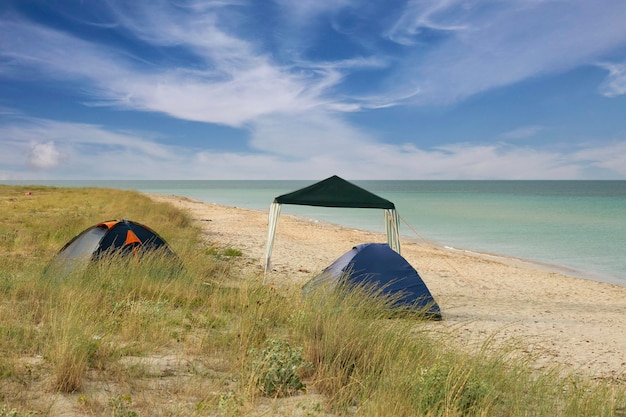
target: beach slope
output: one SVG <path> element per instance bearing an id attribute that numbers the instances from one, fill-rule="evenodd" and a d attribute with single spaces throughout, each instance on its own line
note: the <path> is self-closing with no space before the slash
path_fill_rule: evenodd
<path id="1" fill-rule="evenodd" d="M 442 309 L 445 320 L 429 325 L 459 340 L 459 345 L 479 348 L 488 340 L 495 344 L 513 343 L 529 354 L 537 368 L 561 364 L 565 369 L 593 377 L 626 383 L 626 287 L 571 277 L 534 264 L 500 257 L 448 250 L 425 243 L 402 240 L 402 254 L 419 272 Z M 385 235 L 282 215 L 279 221 L 272 258 L 272 269 L 265 279 L 268 285 L 301 285 L 356 244 L 386 241 Z M 267 212 L 204 203 L 184 197 L 150 194 L 151 199 L 170 203 L 188 212 L 201 227 L 207 240 L 222 246 L 236 248 L 243 252 L 242 264 L 251 274 L 262 274 L 267 234 Z"/>

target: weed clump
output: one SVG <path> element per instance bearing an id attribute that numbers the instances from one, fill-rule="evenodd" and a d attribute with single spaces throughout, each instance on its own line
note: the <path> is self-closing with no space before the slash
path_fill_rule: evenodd
<path id="1" fill-rule="evenodd" d="M 261 350 L 251 349 L 249 355 L 252 359 L 250 370 L 257 386 L 263 395 L 269 396 L 280 397 L 291 395 L 306 390 L 306 385 L 302 382 L 301 377 L 302 373 L 311 369 L 312 364 L 304 359 L 302 352 L 302 348 L 294 348 L 286 341 L 278 339 L 269 339 L 267 347 Z"/>

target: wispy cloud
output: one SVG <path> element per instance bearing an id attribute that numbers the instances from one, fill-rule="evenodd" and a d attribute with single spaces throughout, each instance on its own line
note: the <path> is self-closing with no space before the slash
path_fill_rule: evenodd
<path id="1" fill-rule="evenodd" d="M 517 140 L 530 138 L 535 136 L 545 128 L 542 126 L 535 125 L 531 126 L 527 126 L 521 127 L 503 133 L 499 136 L 503 139 L 512 140 Z"/>
<path id="2" fill-rule="evenodd" d="M 572 154 L 571 159 L 575 165 L 585 165 L 591 169 L 601 170 L 610 178 L 623 178 L 626 174 L 626 140 L 621 140 L 615 140 L 605 143 L 600 146 L 594 146 L 594 143 L 590 143 L 585 146 L 581 146 L 577 151 Z"/>
<path id="3" fill-rule="evenodd" d="M 435 2 L 427 2 L 414 0 L 408 2 L 401 16 L 384 35 L 393 41 L 403 45 L 410 46 L 420 43 L 428 42 L 424 32 L 429 31 L 445 32 L 441 35 L 446 35 L 446 32 L 455 32 L 468 29 L 468 22 L 472 7 L 466 3 L 456 0 L 446 0 Z"/>
<path id="4" fill-rule="evenodd" d="M 57 80 L 88 80 L 92 81 L 107 76 L 112 78 L 121 75 L 119 66 L 115 64 L 116 56 L 115 52 L 105 47 L 95 47 L 87 42 L 59 31 L 23 20 L 18 16 L 0 16 L 0 56 L 5 60 L 0 69 L 0 74 L 5 77 L 28 80 L 37 78 Z"/>
<path id="5" fill-rule="evenodd" d="M 626 21 L 626 9 L 620 0 L 606 0 L 591 2 L 586 0 L 560 1 L 539 1 L 517 0 L 505 2 L 447 0 L 434 6 L 429 2 L 414 0 L 389 33 L 390 38 L 403 44 L 436 43 L 435 47 L 406 50 L 409 56 L 392 76 L 398 85 L 419 87 L 422 93 L 416 97 L 416 102 L 422 104 L 455 102 L 484 91 L 518 82 L 532 77 L 570 70 L 581 65 L 589 65 L 614 49 L 626 45 L 626 25 L 619 23 Z"/>
<path id="6" fill-rule="evenodd" d="M 327 102 L 319 97 L 340 78 L 333 71 L 301 68 L 297 71 L 290 67 L 276 65 L 264 51 L 256 51 L 251 43 L 231 36 L 220 29 L 211 15 L 198 20 L 188 12 L 184 18 L 172 24 L 165 11 L 147 12 L 153 7 L 145 7 L 137 20 L 126 17 L 120 20 L 120 24 L 147 42 L 160 46 L 175 44 L 195 55 L 199 64 L 194 68 L 176 66 L 176 62 L 160 63 L 156 66 L 145 63 L 139 65 L 124 51 L 103 47 L 27 21 L 3 22 L 1 51 L 11 62 L 2 70 L 5 76 L 21 77 L 44 76 L 59 79 L 84 80 L 85 90 L 90 91 L 92 104 L 116 106 L 128 109 L 161 112 L 180 119 L 239 126 L 263 115 L 275 113 L 300 113 Z"/>
<path id="7" fill-rule="evenodd" d="M 354 5 L 359 2 L 352 0 L 324 0 L 312 1 L 290 0 L 276 0 L 276 3 L 281 7 L 286 19 L 291 22 L 296 26 L 301 28 L 309 25 L 316 21 L 319 15 L 330 14 Z"/>
<path id="8" fill-rule="evenodd" d="M 144 178 L 150 171 L 140 172 L 148 167 L 156 168 L 162 163 L 177 163 L 177 157 L 182 149 L 176 147 L 159 144 L 154 138 L 154 134 L 144 132 L 143 137 L 139 134 L 128 132 L 111 131 L 99 126 L 81 123 L 71 123 L 25 117 L 20 118 L 0 125 L 0 141 L 3 145 L 3 151 L 0 155 L 1 165 L 24 175 L 23 170 L 31 170 L 30 175 L 35 178 L 51 175 L 61 178 L 65 176 L 117 178 L 127 175 L 138 175 Z"/>
<path id="9" fill-rule="evenodd" d="M 415 144 L 394 144 L 350 122 L 349 112 L 398 106 L 436 106 L 463 101 L 469 97 L 529 79 L 598 64 L 608 72 L 607 80 L 598 87 L 602 95 L 613 99 L 626 93 L 626 66 L 614 53 L 626 46 L 626 8 L 621 0 L 512 0 L 507 2 L 448 0 L 439 1 L 409 0 L 404 8 L 387 13 L 387 4 L 344 0 L 262 2 L 272 10 L 272 37 L 247 21 L 265 17 L 247 14 L 260 3 L 244 0 L 126 2 L 109 0 L 96 3 L 102 13 L 74 16 L 74 9 L 63 8 L 78 30 L 70 31 L 36 22 L 14 12 L 0 13 L 0 76 L 4 80 L 40 80 L 71 85 L 71 94 L 83 94 L 84 105 L 156 113 L 175 119 L 238 127 L 248 135 L 246 152 L 218 152 L 198 139 L 193 150 L 176 144 L 178 138 L 163 138 L 145 127 L 131 132 L 100 125 L 74 122 L 70 114 L 63 122 L 19 115 L 2 101 L 0 127 L 2 178 L 21 171 L 26 175 L 76 176 L 86 172 L 96 178 L 157 178 L 160 174 L 169 178 L 312 178 L 334 172 L 352 178 L 548 178 L 614 177 L 624 175 L 623 138 L 607 144 L 572 145 L 566 150 L 545 146 L 469 143 L 461 136 L 443 145 L 423 148 Z M 517 141 L 545 133 L 544 120 L 529 121 L 527 125 L 502 133 L 496 140 Z M 80 36 L 90 31 L 106 31 L 107 36 Z M 331 40 L 340 40 L 350 47 L 336 48 Z M 327 38 L 317 38 L 323 24 Z"/>
<path id="10" fill-rule="evenodd" d="M 599 65 L 610 73 L 609 74 L 605 82 L 599 87 L 602 94 L 608 97 L 615 97 L 626 94 L 626 63 L 604 63 Z"/>
<path id="11" fill-rule="evenodd" d="M 410 144 L 390 144 L 381 142 L 331 116 L 319 114 L 308 120 L 274 121 L 259 124 L 253 135 L 252 149 L 240 152 L 218 151 L 207 147 L 191 149 L 161 144 L 156 133 L 112 131 L 97 125 L 65 123 L 48 120 L 25 118 L 0 125 L 0 141 L 3 145 L 0 163 L 7 171 L 0 171 L 1 179 L 54 179 L 73 178 L 96 179 L 161 179 L 208 178 L 219 179 L 256 178 L 279 179 L 283 178 L 304 179 L 323 177 L 333 173 L 356 179 L 415 179 L 536 179 L 615 178 L 626 175 L 626 142 L 616 141 L 610 144 L 592 143 L 569 150 L 555 147 L 537 148 L 501 144 L 491 145 L 475 145 L 466 143 L 422 149 Z"/>
<path id="12" fill-rule="evenodd" d="M 168 2 L 146 3 L 108 2 L 110 19 L 105 24 L 159 52 L 153 59 L 136 56 L 132 51 L 99 44 L 25 20 L 16 15 L 5 16 L 1 26 L 0 52 L 6 61 L 0 72 L 4 76 L 25 77 L 37 76 L 84 81 L 84 91 L 90 91 L 92 103 L 136 110 L 161 112 L 182 119 L 238 126 L 271 114 L 301 114 L 317 107 L 327 107 L 334 111 L 350 111 L 412 103 L 421 105 L 454 102 L 475 94 L 543 74 L 564 71 L 599 60 L 607 51 L 626 44 L 626 25 L 615 23 L 626 21 L 626 8 L 620 6 L 622 0 L 601 0 L 601 4 L 582 0 L 568 2 L 516 0 L 499 4 L 485 0 L 469 3 L 458 0 L 447 0 L 435 3 L 413 0 L 408 3 L 403 14 L 379 35 L 403 45 L 401 52 L 388 52 L 372 46 L 367 57 L 361 52 L 330 62 L 314 63 L 286 50 L 275 51 L 261 39 L 254 39 L 238 22 L 240 10 L 248 4 L 241 1 L 186 2 L 181 5 Z M 298 18 L 279 20 L 284 25 L 314 26 L 319 16 L 354 6 L 352 1 L 311 3 L 282 0 L 277 2 L 286 16 Z M 342 83 L 348 75 L 376 67 L 388 71 L 389 76 L 357 94 L 342 90 Z M 602 91 L 607 97 L 624 93 L 624 66 L 606 64 L 610 77 Z M 177 60 L 177 52 L 187 58 L 185 66 Z"/>

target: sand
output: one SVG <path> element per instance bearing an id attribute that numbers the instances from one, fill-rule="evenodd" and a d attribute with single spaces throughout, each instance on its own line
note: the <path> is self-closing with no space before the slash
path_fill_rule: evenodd
<path id="1" fill-rule="evenodd" d="M 442 309 L 445 320 L 429 324 L 433 329 L 448 333 L 459 341 L 459 347 L 481 347 L 487 339 L 495 344 L 512 343 L 521 348 L 538 368 L 560 365 L 573 372 L 626 384 L 626 287 L 571 277 L 533 263 L 490 255 L 448 250 L 423 241 L 403 239 L 402 254 L 419 273 Z M 297 218 L 283 214 L 279 221 L 272 258 L 272 269 L 266 276 L 267 285 L 302 285 L 354 245 L 369 242 L 386 242 L 386 237 L 380 234 Z M 207 240 L 221 246 L 236 248 L 243 252 L 242 263 L 250 274 L 262 274 L 267 235 L 267 212 L 209 204 L 183 197 L 151 194 L 154 200 L 167 202 L 187 211 L 202 228 Z"/>

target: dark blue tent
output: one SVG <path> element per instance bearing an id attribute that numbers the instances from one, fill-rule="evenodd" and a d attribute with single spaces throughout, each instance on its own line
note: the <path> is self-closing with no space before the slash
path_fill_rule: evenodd
<path id="1" fill-rule="evenodd" d="M 154 231 L 146 226 L 131 220 L 124 219 L 122 220 L 112 220 L 99 223 L 85 230 L 68 242 L 50 263 L 49 268 L 53 268 L 64 274 L 74 271 L 80 271 L 87 267 L 91 262 L 106 259 L 114 255 L 133 255 L 139 260 L 141 256 L 158 251 L 164 255 L 171 258 L 178 265 L 178 258 L 163 239 Z"/>
<path id="2" fill-rule="evenodd" d="M 424 311 L 429 318 L 436 319 L 442 319 L 440 308 L 416 270 L 399 254 L 383 243 L 367 243 L 356 246 L 337 259 L 319 275 L 308 282 L 304 287 L 305 294 L 313 289 L 323 285 L 337 285 L 343 278 L 347 284 L 362 285 L 373 285 L 381 289 L 382 294 L 394 297 L 394 306 L 398 307 Z"/>

